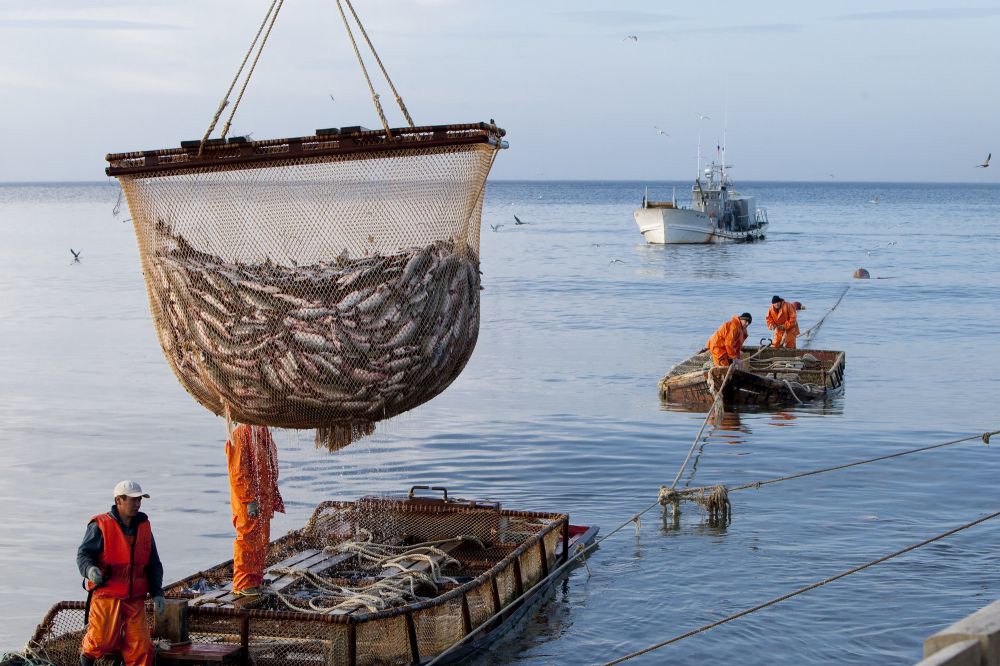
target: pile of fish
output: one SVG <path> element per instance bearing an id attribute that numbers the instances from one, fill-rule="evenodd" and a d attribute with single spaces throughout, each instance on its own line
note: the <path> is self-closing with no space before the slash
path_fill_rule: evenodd
<path id="1" fill-rule="evenodd" d="M 205 407 L 221 415 L 227 402 L 235 421 L 289 428 L 318 428 L 332 449 L 372 430 L 374 422 L 407 411 L 439 394 L 458 376 L 471 355 L 478 337 L 480 285 L 477 256 L 466 245 L 458 252 L 451 241 L 439 241 L 386 256 L 346 257 L 305 266 L 282 266 L 269 261 L 252 265 L 234 262 L 197 250 L 160 222 L 155 251 L 147 265 L 147 275 L 160 342 L 181 384 Z"/>

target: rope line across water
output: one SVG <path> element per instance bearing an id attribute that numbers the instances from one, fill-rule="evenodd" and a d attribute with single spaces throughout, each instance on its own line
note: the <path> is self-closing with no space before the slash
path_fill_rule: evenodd
<path id="1" fill-rule="evenodd" d="M 648 653 L 665 646 L 695 635 L 776 604 L 824 585 L 901 555 L 997 517 L 1000 512 L 996 512 L 974 520 L 935 536 L 898 550 L 894 552 L 848 570 L 749 608 L 663 641 L 611 661 L 607 662 L 602 666 L 611 666 Z"/>

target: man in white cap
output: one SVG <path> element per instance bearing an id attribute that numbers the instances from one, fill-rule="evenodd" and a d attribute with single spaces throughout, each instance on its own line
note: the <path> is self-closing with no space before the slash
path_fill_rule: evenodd
<path id="1" fill-rule="evenodd" d="M 118 483 L 113 490 L 114 505 L 109 512 L 92 517 L 77 553 L 78 568 L 86 580 L 88 595 L 87 631 L 81 646 L 81 666 L 93 666 L 96 660 L 112 652 L 120 652 L 127 666 L 153 666 L 155 652 L 145 619 L 145 599 L 148 593 L 153 599 L 154 610 L 159 614 L 164 608 L 162 583 L 163 571 L 147 515 L 139 511 L 142 499 L 150 497 L 136 481 L 126 480 Z"/>

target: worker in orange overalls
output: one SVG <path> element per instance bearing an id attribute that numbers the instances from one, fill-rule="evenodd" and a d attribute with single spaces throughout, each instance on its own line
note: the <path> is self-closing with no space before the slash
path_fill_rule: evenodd
<path id="1" fill-rule="evenodd" d="M 775 294 L 772 298 L 772 304 L 766 315 L 766 324 L 769 329 L 775 330 L 772 347 L 779 348 L 796 349 L 796 339 L 799 333 L 799 328 L 797 322 L 796 306 L 784 300 L 779 296 Z"/>
<path id="2" fill-rule="evenodd" d="M 731 319 L 723 323 L 709 339 L 707 343 L 707 347 L 711 354 L 715 367 L 727 366 L 734 362 L 739 367 L 743 343 L 747 337 L 747 329 L 753 319 L 750 313 L 745 312 L 738 316 L 734 315 Z"/>
<path id="3" fill-rule="evenodd" d="M 270 531 L 269 524 L 275 512 L 284 513 L 285 509 L 278 487 L 278 468 L 276 447 L 267 427 L 241 424 L 232 431 L 226 446 L 233 518 L 237 534 L 234 544 L 233 594 L 244 596 L 260 595 Z"/>
<path id="4" fill-rule="evenodd" d="M 127 666 L 153 666 L 155 652 L 146 622 L 145 599 L 148 593 L 152 598 L 155 612 L 162 613 L 165 606 L 162 587 L 163 571 L 151 530 L 147 515 L 139 511 L 142 498 L 149 498 L 136 481 L 122 481 L 114 487 L 114 505 L 109 512 L 94 516 L 88 524 L 84 539 L 78 549 L 77 560 L 79 570 L 86 579 L 88 594 L 87 630 L 82 642 L 80 663 L 84 666 L 93 666 L 96 660 L 112 652 L 120 652 Z"/>

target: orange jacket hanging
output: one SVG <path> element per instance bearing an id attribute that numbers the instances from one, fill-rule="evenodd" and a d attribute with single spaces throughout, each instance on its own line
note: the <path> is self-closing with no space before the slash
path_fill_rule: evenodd
<path id="1" fill-rule="evenodd" d="M 284 514 L 285 508 L 277 485 L 278 471 L 277 453 L 274 441 L 266 427 L 242 424 L 233 430 L 230 440 L 226 444 L 226 450 L 231 488 L 231 501 L 234 518 L 245 515 L 249 503 L 255 501 L 259 503 L 259 516 L 268 521 L 276 511 Z"/>
<path id="2" fill-rule="evenodd" d="M 779 327 L 783 327 L 785 333 L 794 337 L 799 334 L 799 330 L 797 322 L 797 316 L 794 305 L 786 301 L 782 301 L 769 307 L 767 312 L 765 321 L 768 328 L 773 330 Z M 774 306 L 779 306 L 777 310 Z"/>
<path id="3" fill-rule="evenodd" d="M 743 343 L 747 337 L 747 333 L 742 321 L 738 315 L 734 315 L 731 320 L 725 321 L 709 339 L 706 345 L 716 363 L 728 365 L 728 360 L 740 359 Z"/>
<path id="4" fill-rule="evenodd" d="M 105 575 L 105 583 L 93 590 L 93 596 L 120 599 L 143 599 L 149 590 L 146 570 L 152 548 L 151 528 L 148 521 L 141 522 L 134 537 L 126 536 L 117 522 L 110 514 L 105 513 L 93 517 L 102 534 L 104 546 L 97 565 Z"/>

